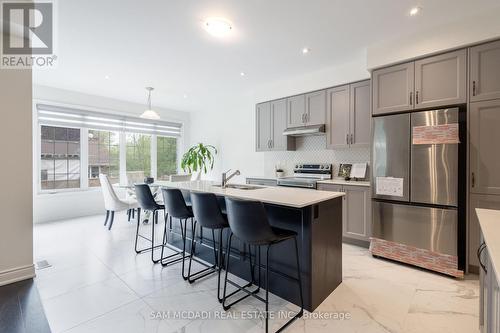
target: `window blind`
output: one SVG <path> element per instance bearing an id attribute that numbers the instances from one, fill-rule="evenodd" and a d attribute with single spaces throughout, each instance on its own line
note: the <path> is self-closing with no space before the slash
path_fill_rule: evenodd
<path id="1" fill-rule="evenodd" d="M 36 104 L 39 125 L 86 128 L 100 130 L 118 131 L 148 134 L 154 134 L 163 136 L 178 137 L 181 135 L 182 124 L 178 123 L 159 120 L 152 120 L 136 117 L 97 112 L 81 109 L 63 107 L 45 104 Z"/>

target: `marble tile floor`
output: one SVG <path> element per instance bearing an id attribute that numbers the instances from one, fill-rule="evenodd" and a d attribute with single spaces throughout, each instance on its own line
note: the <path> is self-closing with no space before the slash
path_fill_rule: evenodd
<path id="1" fill-rule="evenodd" d="M 135 224 L 126 222 L 126 214 L 118 214 L 111 232 L 102 226 L 104 216 L 94 216 L 37 225 L 34 230 L 34 243 L 35 260 L 47 260 L 52 266 L 38 271 L 35 280 L 52 332 L 123 332 L 263 332 L 262 303 L 253 299 L 248 299 L 232 308 L 229 312 L 224 312 L 216 299 L 217 283 L 215 275 L 193 284 L 186 283 L 180 276 L 180 264 L 164 268 L 151 263 L 149 254 L 137 255 L 133 252 Z M 289 327 L 285 332 L 389 333 L 478 333 L 479 287 L 477 276 L 472 275 L 463 280 L 457 280 L 422 270 L 371 257 L 367 249 L 343 244 L 343 283 L 312 313 L 308 313 Z M 298 307 L 272 295 L 270 308 L 274 316 L 270 326 L 275 329 L 286 320 L 280 310 L 295 311 Z"/>

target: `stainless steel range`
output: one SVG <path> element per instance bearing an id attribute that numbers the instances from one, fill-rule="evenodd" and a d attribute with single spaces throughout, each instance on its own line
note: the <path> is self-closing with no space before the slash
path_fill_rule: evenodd
<path id="1" fill-rule="evenodd" d="M 294 177 L 289 177 L 279 178 L 276 185 L 281 186 L 296 187 L 316 189 L 318 180 L 332 179 L 332 164 L 296 164 L 294 170 Z"/>

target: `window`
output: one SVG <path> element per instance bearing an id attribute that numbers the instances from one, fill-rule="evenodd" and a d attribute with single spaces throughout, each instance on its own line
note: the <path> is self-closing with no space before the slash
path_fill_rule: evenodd
<path id="1" fill-rule="evenodd" d="M 157 178 L 160 180 L 168 180 L 170 175 L 177 173 L 177 138 L 169 137 L 157 136 Z"/>
<path id="2" fill-rule="evenodd" d="M 94 130 L 88 130 L 88 173 L 89 187 L 96 187 L 100 186 L 99 175 L 100 173 L 108 175 L 109 179 L 112 184 L 119 182 L 119 167 L 120 163 L 119 152 L 119 136 L 118 132 Z"/>
<path id="3" fill-rule="evenodd" d="M 40 168 L 41 182 L 41 189 L 53 189 L 80 188 L 80 129 L 63 127 L 47 126 L 41 126 L 41 164 Z"/>
<path id="4" fill-rule="evenodd" d="M 145 177 L 154 177 L 158 179 L 166 179 L 177 171 L 177 146 L 182 133 L 182 123 L 160 120 L 152 120 L 115 113 L 102 112 L 50 104 L 36 103 L 37 130 L 39 134 L 37 138 L 35 166 L 38 174 L 40 191 L 56 191 L 60 189 L 84 189 L 100 187 L 99 174 L 106 174 L 112 183 L 126 182 L 130 183 L 142 183 Z"/>
<path id="5" fill-rule="evenodd" d="M 129 183 L 143 182 L 143 178 L 151 175 L 151 136 L 149 135 L 134 133 L 126 133 L 126 165 L 127 179 Z"/>

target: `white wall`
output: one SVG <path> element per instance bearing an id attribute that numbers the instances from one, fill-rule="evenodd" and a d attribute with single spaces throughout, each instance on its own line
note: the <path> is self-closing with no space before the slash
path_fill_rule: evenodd
<path id="1" fill-rule="evenodd" d="M 83 191 L 63 192 L 51 194 L 47 193 L 39 194 L 36 182 L 34 183 L 34 200 L 33 204 L 34 212 L 33 214 L 35 223 L 39 223 L 72 218 L 82 216 L 102 214 L 104 210 L 102 195 L 100 189 L 91 189 Z M 144 108 L 144 105 L 117 100 L 104 97 L 84 94 L 76 92 L 43 86 L 33 86 L 33 99 L 56 103 L 80 107 L 86 107 L 90 109 L 100 110 L 104 112 L 126 114 L 138 116 Z M 179 151 L 184 151 L 190 142 L 190 117 L 189 113 L 178 111 L 159 108 L 154 108 L 158 112 L 163 120 L 171 120 L 183 123 L 183 138 L 179 141 L 181 146 Z M 118 191 L 119 196 L 124 197 L 124 191 Z M 38 177 L 35 170 L 34 179 L 37 181 Z"/>
<path id="2" fill-rule="evenodd" d="M 368 78 L 369 74 L 366 70 L 366 55 L 362 53 L 354 57 L 352 61 L 341 66 L 329 68 L 299 76 L 286 78 L 260 86 L 245 95 L 233 97 L 230 101 L 221 101 L 219 105 L 209 106 L 205 110 L 191 114 L 191 143 L 195 144 L 199 142 L 215 145 L 219 150 L 214 170 L 203 178 L 207 179 L 220 180 L 221 172 L 230 168 L 240 170 L 242 175 L 235 179 L 241 182 L 248 176 L 273 176 L 272 166 L 277 156 L 282 160 L 296 159 L 300 162 L 310 157 L 306 151 L 301 149 L 296 152 L 264 153 L 255 151 L 255 104 L 261 102 L 308 91 L 319 89 Z M 325 159 L 321 161 L 335 163 L 331 159 L 331 155 L 324 155 Z M 341 158 L 350 160 L 349 151 Z M 363 151 L 363 156 L 368 156 L 368 160 L 370 155 Z M 290 162 L 283 166 L 290 168 Z"/>
<path id="3" fill-rule="evenodd" d="M 2 145 L 2 163 L 0 163 L 0 181 L 2 185 L 2 191 L 0 191 L 1 214 L 0 225 L 0 285 L 26 279 L 34 276 L 33 258 L 32 186 L 32 115 L 31 111 L 32 89 L 32 75 L 31 70 L 24 70 L 2 69 L 0 73 L 0 95 L 2 118 L 0 125 L 0 141 Z"/>
<path id="4" fill-rule="evenodd" d="M 372 69 L 399 62 L 452 49 L 457 48 L 500 37 L 500 9 L 485 12 L 444 25 L 423 29 L 416 34 L 409 36 L 400 36 L 399 38 L 383 42 L 378 42 L 367 48 L 367 68 Z"/>

